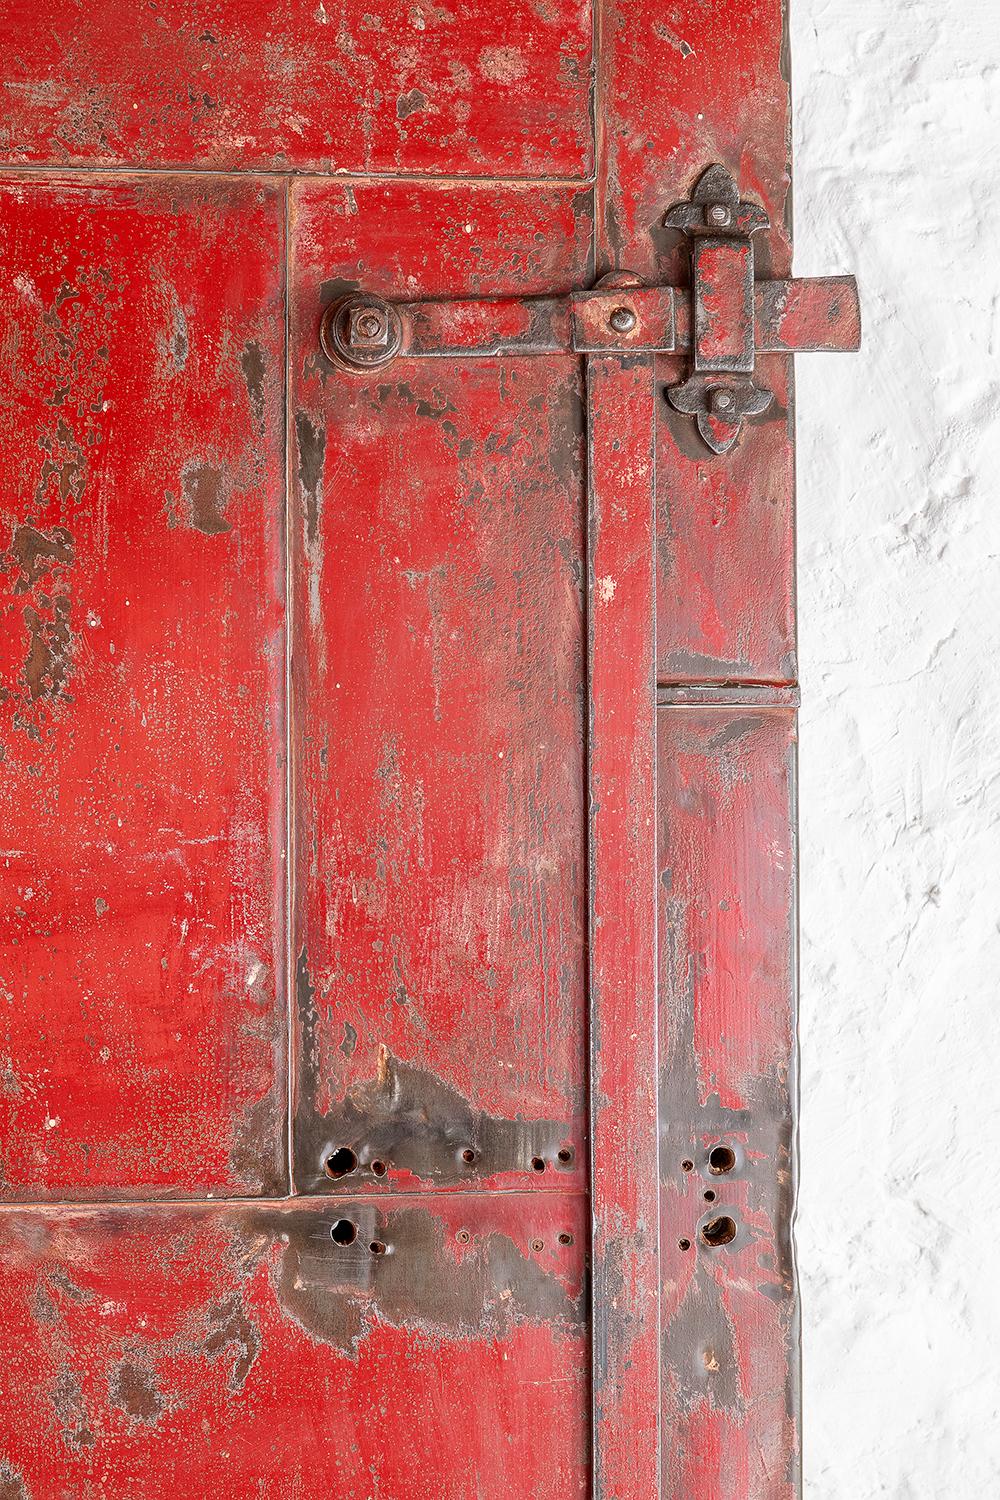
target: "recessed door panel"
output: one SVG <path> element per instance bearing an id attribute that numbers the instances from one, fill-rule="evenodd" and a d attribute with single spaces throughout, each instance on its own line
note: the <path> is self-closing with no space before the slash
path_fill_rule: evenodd
<path id="1" fill-rule="evenodd" d="M 588 1466 L 586 1317 L 583 1268 L 586 1226 L 581 1199 L 541 1195 L 480 1199 L 474 1223 L 459 1198 L 332 1203 L 0 1211 L 1 1336 L 6 1353 L 0 1392 L 0 1489 L 11 1496 L 218 1497 L 231 1500 L 261 1495 L 327 1500 L 329 1496 L 456 1499 L 516 1495 L 548 1500 L 586 1493 Z"/>
<path id="2" fill-rule="evenodd" d="M 284 1182 L 286 996 L 283 977 L 284 655 L 282 446 L 284 205 L 281 187 L 233 180 L 26 178 L 0 184 L 2 254 L 9 273 L 0 291 L 5 357 L 0 363 L 0 586 L 3 598 L 2 681 L 3 952 L 0 962 L 0 1194 L 13 1197 L 265 1193 Z"/>
<path id="3" fill-rule="evenodd" d="M 570 277 L 580 232 L 571 195 L 522 189 L 508 197 L 437 189 L 371 189 L 359 200 L 339 189 L 300 188 L 295 218 L 292 426 L 295 569 L 295 723 L 296 931 L 299 1015 L 294 1133 L 296 1183 L 302 1188 L 381 1188 L 579 1185 L 585 1158 L 583 447 L 581 368 L 575 358 L 396 361 L 389 372 L 358 376 L 333 368 L 318 351 L 319 316 L 351 268 L 363 270 L 365 290 L 418 286 L 429 294 L 486 275 L 510 288 Z M 535 227 L 553 208 L 566 226 L 563 237 L 539 241 Z"/>

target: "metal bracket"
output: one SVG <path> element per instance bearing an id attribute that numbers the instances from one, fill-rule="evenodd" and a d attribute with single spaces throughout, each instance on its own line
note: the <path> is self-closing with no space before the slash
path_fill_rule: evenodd
<path id="1" fill-rule="evenodd" d="M 674 204 L 663 217 L 665 226 L 683 231 L 690 238 L 693 375 L 667 390 L 668 400 L 678 411 L 695 416 L 700 435 L 713 453 L 722 454 L 734 445 L 745 417 L 762 413 L 773 399 L 770 392 L 755 385 L 754 266 L 753 234 L 770 226 L 767 214 L 759 205 L 740 199 L 736 183 L 728 171 L 719 165 L 710 167 L 697 182 L 690 199 Z"/>
<path id="2" fill-rule="evenodd" d="M 734 445 L 746 418 L 767 410 L 773 396 L 753 380 L 756 354 L 856 350 L 860 344 L 860 315 L 856 282 L 850 277 L 755 281 L 752 235 L 770 225 L 762 206 L 740 199 L 736 184 L 727 169 L 714 165 L 701 175 L 689 199 L 672 205 L 663 222 L 689 236 L 691 261 L 690 289 L 644 285 L 640 277 L 623 269 L 604 278 L 596 288 L 563 296 L 392 302 L 369 291 L 350 293 L 327 308 L 320 325 L 320 345 L 329 362 L 357 375 L 373 372 L 399 357 L 441 358 L 527 356 L 567 353 L 670 353 L 691 350 L 693 370 L 684 381 L 666 388 L 667 399 L 676 410 L 692 416 L 709 451 L 722 455 Z"/>

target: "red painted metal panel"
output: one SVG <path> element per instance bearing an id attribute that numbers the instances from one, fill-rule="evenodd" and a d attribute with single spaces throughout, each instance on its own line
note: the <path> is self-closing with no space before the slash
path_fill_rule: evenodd
<path id="1" fill-rule="evenodd" d="M 794 1044 L 794 709 L 718 703 L 660 708 L 658 746 L 660 1048 L 662 1056 L 662 1256 L 664 1455 L 662 1495 L 668 1500 L 738 1496 L 743 1500 L 791 1500 L 797 1493 L 797 1327 L 791 1230 L 794 1172 L 790 1098 Z"/>
<path id="2" fill-rule="evenodd" d="M 317 351 L 323 301 L 360 271 L 369 292 L 465 293 L 486 282 L 502 292 L 570 283 L 580 275 L 590 218 L 567 190 L 302 186 L 295 189 L 292 354 L 295 633 L 294 659 L 296 928 L 300 1005 L 294 1122 L 296 1183 L 304 1190 L 332 1188 L 323 1166 L 338 1149 L 358 1158 L 337 1189 L 501 1186 L 542 1189 L 583 1183 L 585 1169 L 584 829 L 582 394 L 577 360 L 394 361 L 390 371 L 362 378 L 336 370 Z"/>
<path id="3" fill-rule="evenodd" d="M 706 166 L 717 161 L 731 170 L 743 194 L 764 206 L 772 227 L 755 238 L 757 277 L 788 277 L 791 257 L 788 69 L 783 0 L 712 0 L 705 5 L 667 9 L 652 0 L 603 0 L 599 44 L 599 268 L 626 267 L 648 279 L 677 284 L 685 280 L 687 251 L 680 233 L 663 228 L 663 210 L 687 194 Z M 661 681 L 790 682 L 795 678 L 793 492 L 791 389 L 786 361 L 770 356 L 758 362 L 759 382 L 774 391 L 774 399 L 722 465 L 707 456 L 688 419 L 658 401 L 660 463 L 657 476 L 659 513 L 658 654 Z M 665 356 L 656 372 L 664 388 L 684 378 L 684 361 Z"/>
<path id="4" fill-rule="evenodd" d="M 7 1197 L 262 1193 L 283 1184 L 286 1003 L 282 978 L 283 589 L 282 454 L 284 201 L 281 187 L 235 180 L 29 178 L 0 182 L 0 252 L 8 269 L 0 295 L 6 355 L 0 365 L 0 584 L 3 600 L 0 712 L 3 728 L 2 981 L 0 985 L 0 1193 Z"/>
<path id="5" fill-rule="evenodd" d="M 74 0 L 14 0 L 2 9 L 0 44 L 5 60 L 5 118 L 0 131 L 0 159 L 7 162 L 290 171 L 469 174 L 483 176 L 585 176 L 591 168 L 590 82 L 591 16 L 588 0 L 506 0 L 501 24 L 490 0 L 451 0 L 447 6 L 405 1 L 279 0 L 263 9 L 229 0 L 178 0 L 161 7 L 137 0 L 81 6 Z"/>
<path id="6" fill-rule="evenodd" d="M 755 379 L 775 397 L 723 460 L 708 456 L 690 423 L 661 398 L 690 368 L 684 356 L 657 358 L 657 656 L 659 680 L 693 706 L 662 709 L 658 756 L 661 890 L 660 947 L 660 1090 L 662 1122 L 663 1495 L 675 1500 L 785 1500 L 797 1492 L 797 1359 L 790 1236 L 793 1033 L 792 813 L 789 787 L 792 710 L 762 707 L 750 684 L 771 684 L 765 702 L 778 703 L 795 679 L 793 443 L 790 362 L 778 353 L 757 359 Z M 598 269 L 626 267 L 647 279 L 683 284 L 689 247 L 663 224 L 663 210 L 686 196 L 707 166 L 718 162 L 732 172 L 743 195 L 763 205 L 772 227 L 754 237 L 758 278 L 787 277 L 790 269 L 788 85 L 783 0 L 744 0 L 682 8 L 604 0 L 599 30 Z M 737 1239 L 714 1247 L 700 1240 L 719 1203 L 734 1205 Z M 707 1150 L 726 1136 L 737 1159 L 723 1192 L 707 1167 Z M 770 324 L 769 299 L 757 291 L 756 332 Z M 838 298 L 820 297 L 839 325 Z M 678 305 L 679 343 L 685 332 L 684 310 Z M 694 706 L 712 691 L 716 707 Z"/>
<path id="7" fill-rule="evenodd" d="M 246 1500 L 250 1496 L 366 1500 L 499 1500 L 506 1495 L 555 1500 L 586 1494 L 589 1455 L 583 1199 L 575 1195 L 480 1195 L 472 1219 L 462 1198 L 372 1201 L 0 1211 L 4 1378 L 0 1384 L 0 1493 L 17 1500 L 88 1497 Z M 337 1243 L 330 1234 L 341 1221 L 358 1228 L 353 1244 Z"/>
<path id="8" fill-rule="evenodd" d="M 242 176 L 40 176 L 0 183 L 6 265 L 1 577 L 4 595 L 5 873 L 14 896 L 0 995 L 1 1186 L 8 1196 L 124 1198 L 105 1207 L 0 1207 L 0 1337 L 12 1355 L 0 1395 L 0 1494 L 450 1497 L 791 1500 L 796 1482 L 794 1278 L 791 1254 L 793 563 L 789 346 L 853 338 L 857 303 L 836 281 L 799 290 L 772 279 L 728 297 L 720 270 L 714 312 L 738 358 L 776 397 L 724 460 L 712 459 L 662 392 L 690 369 L 691 309 L 683 295 L 688 250 L 661 219 L 713 161 L 772 218 L 755 242 L 757 278 L 788 277 L 788 95 L 781 0 L 711 0 L 697 7 L 601 0 L 595 150 L 591 150 L 589 5 L 511 0 L 502 35 L 483 0 L 443 7 L 282 2 L 265 13 L 185 2 L 166 11 L 18 2 L 2 23 L 11 101 L 0 144 L 6 162 L 237 169 Z M 328 364 L 317 343 L 322 310 L 355 285 L 403 303 L 442 299 L 406 316 L 437 358 L 404 357 L 363 379 Z M 663 355 L 577 355 L 621 337 L 593 283 L 593 266 L 637 271 L 635 339 Z M 283 442 L 287 444 L 293 702 L 285 718 Z M 282 431 L 286 206 L 291 238 L 286 433 Z M 590 1056 L 587 1060 L 587 770 L 590 794 Z M 351 182 L 252 178 L 267 169 L 352 174 Z M 589 569 L 589 766 L 583 592 Z M 314 1199 L 208 1203 L 290 1190 Z M 286 1119 L 286 1043 L 293 1049 L 293 1119 Z M 287 1014 L 284 978 L 294 963 L 299 1012 Z M 510 352 L 455 359 L 485 337 Z M 583 1289 L 593 1227 L 592 1326 Z M 293 794 L 291 835 L 285 823 L 286 746 Z M 198 1195 L 188 1206 L 134 1200 Z"/>
<path id="9" fill-rule="evenodd" d="M 656 1021 L 655 572 L 653 493 L 654 445 L 652 362 L 648 356 L 596 356 L 588 362 L 589 474 L 590 871 L 591 1080 L 595 1494 L 598 1500 L 646 1500 L 657 1492 L 659 1464 L 659 1373 L 657 1025 Z"/>

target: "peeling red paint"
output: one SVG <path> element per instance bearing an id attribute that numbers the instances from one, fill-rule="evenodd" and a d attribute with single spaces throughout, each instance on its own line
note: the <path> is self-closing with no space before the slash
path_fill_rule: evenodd
<path id="1" fill-rule="evenodd" d="M 797 286 L 790 278 L 787 55 L 782 0 L 710 1 L 674 16 L 650 1 L 511 0 L 502 19 L 481 0 L 369 7 L 286 0 L 269 10 L 16 2 L 0 23 L 9 63 L 0 188 L 0 413 L 0 722 L 3 902 L 0 957 L 0 1320 L 8 1362 L 0 1390 L 0 1500 L 153 1493 L 467 1499 L 793 1500 L 798 1460 L 793 1202 L 795 657 L 790 348 L 857 343 L 857 302 L 845 281 Z M 684 290 L 690 251 L 662 217 L 717 162 L 774 226 L 756 237 L 756 285 L 744 250 L 703 243 L 701 322 Z M 773 399 L 720 461 L 663 395 L 701 357 L 751 362 Z M 401 349 L 390 368 L 351 375 L 322 353 L 322 316 L 355 289 L 400 304 Z M 628 290 L 625 333 L 609 319 Z"/>
<path id="2" fill-rule="evenodd" d="M 0 1196 L 8 1198 L 272 1192 L 286 1178 L 280 1127 L 286 1084 L 281 891 L 283 630 L 281 431 L 283 196 L 274 186 L 164 178 L 70 177 L 8 177 L 1 185 L 0 245 L 11 271 L 0 297 L 6 339 L 17 355 L 0 366 L 4 487 L 0 502 L 0 722 L 4 749 L 0 1051 L 8 1084 L 0 1093 Z M 176 340 L 176 306 L 185 307 L 186 355 L 181 372 L 157 358 L 158 341 Z M 250 367 L 256 410 L 246 385 L 246 347 L 260 350 Z"/>

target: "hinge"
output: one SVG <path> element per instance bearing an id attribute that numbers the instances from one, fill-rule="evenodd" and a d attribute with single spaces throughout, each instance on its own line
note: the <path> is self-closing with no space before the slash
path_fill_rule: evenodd
<path id="1" fill-rule="evenodd" d="M 649 285 L 631 271 L 615 272 L 592 290 L 542 297 L 395 302 L 365 291 L 351 293 L 332 304 L 321 319 L 320 340 L 324 354 L 337 368 L 368 374 L 399 358 L 511 357 L 566 353 L 690 353 L 692 368 L 686 379 L 665 389 L 673 408 L 694 417 L 708 450 L 721 455 L 733 446 L 747 417 L 762 413 L 771 404 L 771 393 L 753 380 L 757 353 L 852 352 L 860 348 L 860 313 L 856 280 L 852 277 L 755 280 L 752 236 L 770 225 L 764 209 L 741 198 L 731 174 L 714 165 L 701 175 L 689 199 L 672 205 L 663 223 L 688 235 L 690 250 L 690 287 Z"/>

